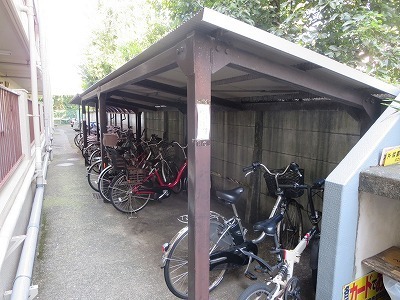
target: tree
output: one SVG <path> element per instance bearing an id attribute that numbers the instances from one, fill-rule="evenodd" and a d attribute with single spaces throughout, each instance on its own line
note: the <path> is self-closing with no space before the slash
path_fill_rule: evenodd
<path id="1" fill-rule="evenodd" d="M 152 4 L 169 15 L 171 20 L 170 27 L 174 26 L 185 21 L 191 17 L 203 7 L 208 7 L 265 30 L 358 69 L 389 82 L 395 83 L 399 81 L 400 65 L 400 42 L 398 38 L 400 23 L 400 2 L 396 0 L 260 0 L 233 0 L 229 1 L 215 0 L 149 0 Z"/>
<path id="2" fill-rule="evenodd" d="M 162 21 L 155 24 L 151 16 L 151 10 L 147 8 L 145 0 L 138 0 L 134 1 L 122 0 L 114 2 L 99 0 L 96 14 L 98 23 L 97 28 L 93 31 L 92 38 L 86 49 L 85 59 L 80 68 L 82 80 L 82 87 L 86 89 L 128 61 L 148 47 L 150 39 L 146 35 L 149 26 L 156 28 L 161 28 Z M 154 28 L 154 35 L 158 32 Z"/>
<path id="3" fill-rule="evenodd" d="M 64 120 L 71 119 L 76 117 L 76 112 L 77 110 L 76 105 L 70 104 L 71 99 L 72 100 L 73 96 L 69 95 L 62 95 L 60 96 L 53 96 L 54 103 L 53 107 L 55 118 L 58 119 Z"/>

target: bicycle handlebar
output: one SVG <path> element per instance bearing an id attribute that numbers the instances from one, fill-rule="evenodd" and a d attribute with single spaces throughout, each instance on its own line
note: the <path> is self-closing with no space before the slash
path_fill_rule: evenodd
<path id="1" fill-rule="evenodd" d="M 300 174 L 299 166 L 297 163 L 293 162 L 287 165 L 283 172 L 274 173 L 269 170 L 265 165 L 259 162 L 253 162 L 251 166 L 245 167 L 243 168 L 243 172 L 246 172 L 245 177 L 251 173 L 255 171 L 259 168 L 262 167 L 264 170 L 266 172 L 272 176 L 277 177 L 282 175 L 286 173 L 289 169 L 294 172 L 298 174 L 301 178 L 302 176 L 301 172 Z"/>

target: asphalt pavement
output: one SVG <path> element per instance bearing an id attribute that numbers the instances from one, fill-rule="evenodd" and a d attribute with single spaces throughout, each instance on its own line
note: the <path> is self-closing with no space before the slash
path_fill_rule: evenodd
<path id="1" fill-rule="evenodd" d="M 99 194 L 91 189 L 87 181 L 84 161 L 79 150 L 74 144 L 73 139 L 75 132 L 69 125 L 57 126 L 54 133 L 54 158 L 49 165 L 43 206 L 40 239 L 32 283 L 39 286 L 39 294 L 36 299 L 50 300 L 67 299 L 177 299 L 166 286 L 160 265 L 162 256 L 161 247 L 164 242 L 168 242 L 184 225 L 178 221 L 178 217 L 187 213 L 187 193 L 183 192 L 161 201 L 152 201 L 141 211 L 134 215 L 120 213 L 110 204 L 104 203 Z M 244 268 L 236 268 L 229 271 L 220 285 L 210 293 L 210 299 L 236 299 L 247 286 L 254 283 L 243 275 Z M 308 251 L 302 255 L 301 263 L 295 267 L 295 274 L 300 278 L 303 300 L 313 300 L 314 295 L 310 282 L 311 272 L 308 268 Z M 212 199 L 211 204 L 212 209 L 226 216 L 231 216 L 231 209 Z M 265 277 L 260 275 L 257 281 L 262 281 Z"/>

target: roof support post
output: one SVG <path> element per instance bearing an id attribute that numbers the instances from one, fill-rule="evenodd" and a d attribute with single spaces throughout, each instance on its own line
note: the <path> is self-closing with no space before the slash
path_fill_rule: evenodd
<path id="1" fill-rule="evenodd" d="M 107 122 L 106 101 L 106 94 L 100 94 L 100 93 L 97 95 L 98 99 L 97 103 L 98 103 L 99 116 L 100 128 L 100 136 L 99 134 L 100 142 L 100 148 L 101 152 L 102 164 L 101 169 L 104 169 L 104 166 L 106 166 L 106 155 L 105 148 L 103 144 L 103 137 L 105 132 L 106 134 L 107 130 Z"/>
<path id="2" fill-rule="evenodd" d="M 83 101 L 82 104 L 82 128 L 81 128 L 83 135 L 83 143 L 84 141 L 83 147 L 87 147 L 87 129 L 86 112 L 86 107 Z"/>
<path id="3" fill-rule="evenodd" d="M 177 50 L 177 58 L 178 64 L 187 77 L 187 108 L 188 130 L 188 192 L 189 260 L 189 288 L 188 295 L 189 299 L 209 299 L 209 239 L 210 217 L 210 162 L 211 153 L 210 136 L 211 76 L 210 41 L 194 32 Z"/>
<path id="4" fill-rule="evenodd" d="M 142 138 L 141 134 L 142 134 L 141 124 L 142 112 L 137 112 L 136 115 L 136 137 L 138 142 L 140 142 L 141 138 Z"/>
<path id="5" fill-rule="evenodd" d="M 99 121 L 100 123 L 99 118 L 99 104 L 97 100 L 95 103 L 96 119 L 96 129 L 97 141 L 101 140 L 100 139 L 100 130 Z"/>

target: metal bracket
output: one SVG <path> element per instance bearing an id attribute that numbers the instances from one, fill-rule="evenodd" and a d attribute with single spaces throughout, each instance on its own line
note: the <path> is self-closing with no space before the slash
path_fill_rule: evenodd
<path id="1" fill-rule="evenodd" d="M 18 235 L 20 236 L 15 236 L 11 238 L 12 245 L 9 248 L 5 256 L 5 258 L 6 258 L 19 247 L 19 245 L 23 243 L 26 238 L 26 235 Z"/>
<path id="2" fill-rule="evenodd" d="M 31 300 L 35 298 L 38 294 L 38 285 L 37 285 L 30 286 L 28 300 Z M 6 291 L 3 296 L 4 298 L 4 300 L 10 300 L 12 295 L 12 290 L 8 290 L 10 291 Z"/>

